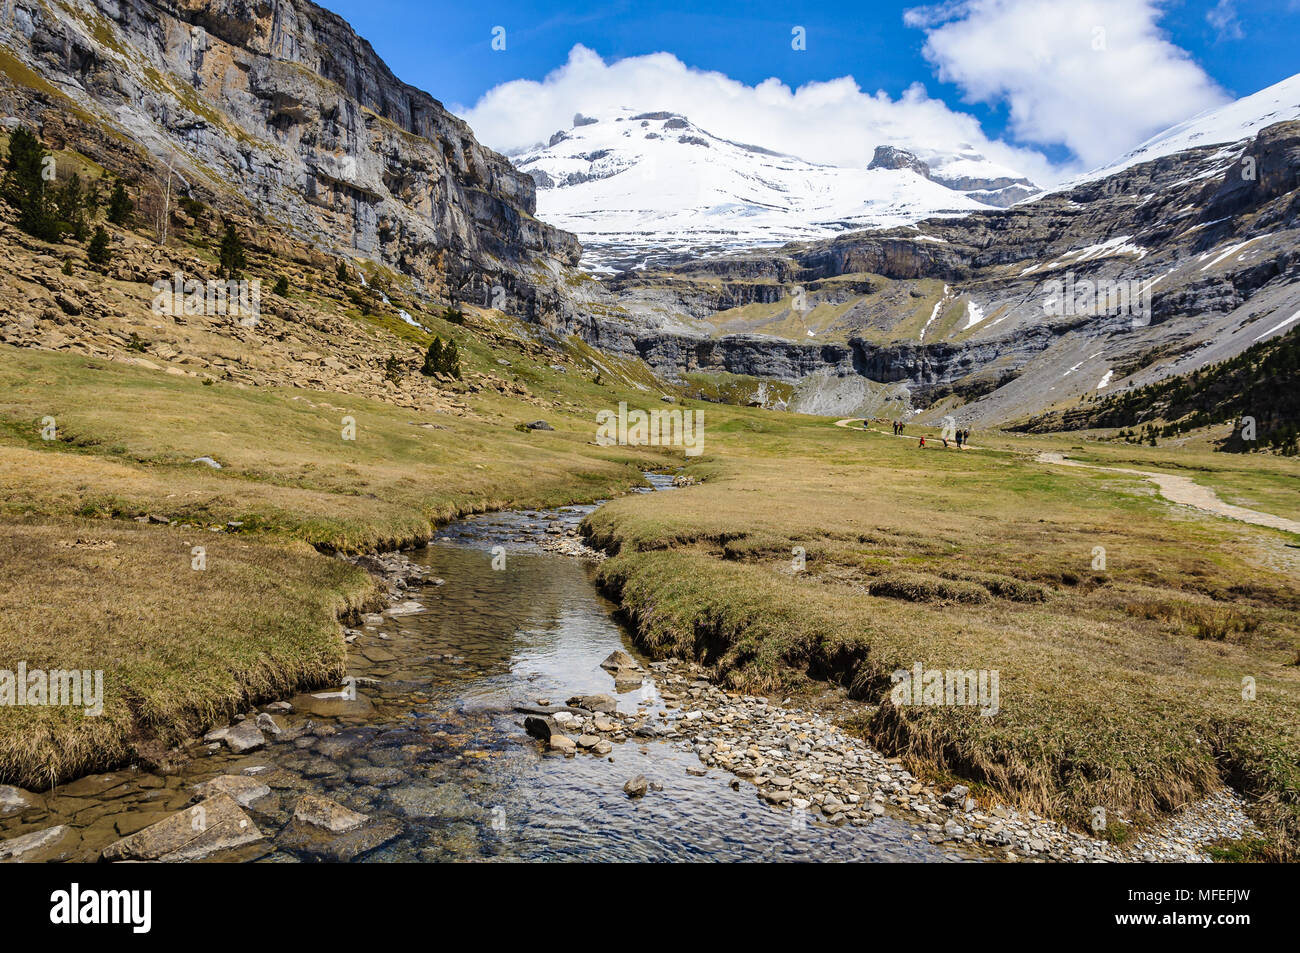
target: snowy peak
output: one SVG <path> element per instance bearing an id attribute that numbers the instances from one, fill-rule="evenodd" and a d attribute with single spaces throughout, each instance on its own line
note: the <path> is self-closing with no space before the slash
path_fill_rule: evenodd
<path id="1" fill-rule="evenodd" d="M 1234 145 L 1257 134 L 1261 129 L 1278 122 L 1300 119 L 1300 73 L 1274 85 L 1225 105 L 1199 114 L 1156 135 L 1125 155 L 1068 183 L 1065 187 L 1107 177 L 1135 165 L 1186 150 L 1216 145 Z"/>
<path id="2" fill-rule="evenodd" d="M 852 169 L 818 164 L 792 155 L 718 137 L 678 112 L 623 109 L 596 116 L 577 115 L 571 128 L 557 132 L 546 142 L 512 157 L 516 166 L 537 182 L 538 218 L 578 234 L 586 250 L 586 264 L 594 270 L 621 270 L 651 261 L 662 263 L 739 248 L 826 237 L 847 230 L 908 224 L 927 217 L 963 215 L 1003 204 L 996 190 L 1027 187 L 1018 175 L 970 177 L 955 189 L 926 171 L 934 166 L 912 155 L 911 164 Z M 984 161 L 959 154 L 936 154 L 925 159 L 944 165 Z"/>
<path id="3" fill-rule="evenodd" d="M 962 193 L 982 204 L 1005 208 L 1036 194 L 1040 191 L 1030 180 L 991 162 L 968 146 L 963 146 L 957 154 L 937 157 L 935 168 L 910 151 L 891 145 L 877 146 L 868 169 L 908 169 L 945 187 Z"/>

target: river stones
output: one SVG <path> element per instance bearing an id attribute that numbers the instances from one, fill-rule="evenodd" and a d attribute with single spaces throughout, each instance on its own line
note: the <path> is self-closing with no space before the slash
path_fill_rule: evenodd
<path id="1" fill-rule="evenodd" d="M 632 656 L 623 650 L 615 650 L 600 663 L 601 668 L 613 674 L 623 670 L 633 670 L 640 671 L 640 666 Z"/>
<path id="2" fill-rule="evenodd" d="M 462 791 L 456 785 L 449 783 L 441 784 L 425 781 L 414 781 L 389 789 L 388 796 L 394 805 L 404 814 L 414 817 L 437 817 L 447 819 L 468 819 L 481 815 L 482 809 L 470 802 Z"/>
<path id="3" fill-rule="evenodd" d="M 354 769 L 349 775 L 349 780 L 354 784 L 378 788 L 389 787 L 399 784 L 406 779 L 407 775 L 396 767 L 368 766 L 363 766 Z"/>
<path id="4" fill-rule="evenodd" d="M 525 731 L 532 737 L 547 741 L 554 735 L 563 734 L 563 730 L 552 716 L 542 715 L 528 716 L 524 722 Z"/>
<path id="5" fill-rule="evenodd" d="M 293 819 L 333 833 L 345 833 L 361 826 L 369 819 L 366 815 L 351 810 L 333 801 L 313 795 L 303 795 L 298 800 L 294 810 Z"/>
<path id="6" fill-rule="evenodd" d="M 331 836 L 320 829 L 298 822 L 291 823 L 277 836 L 276 843 L 278 847 L 324 861 L 342 863 L 350 862 L 390 842 L 402 833 L 404 827 L 396 821 L 388 820 L 365 824 L 337 836 Z"/>
<path id="7" fill-rule="evenodd" d="M 624 793 L 630 798 L 634 799 L 644 796 L 649 788 L 649 782 L 644 776 L 638 774 L 626 782 L 623 788 Z"/>
<path id="8" fill-rule="evenodd" d="M 597 694 L 595 695 L 575 695 L 567 700 L 568 705 L 594 712 L 609 713 L 617 711 L 617 700 L 609 694 Z"/>
<path id="9" fill-rule="evenodd" d="M 230 797 L 241 807 L 248 807 L 253 801 L 271 794 L 271 788 L 256 777 L 239 775 L 224 775 L 193 786 L 198 800 L 202 800 L 218 794 L 224 794 Z"/>
<path id="10" fill-rule="evenodd" d="M 278 737 L 282 735 L 284 730 L 280 723 L 269 713 L 264 712 L 258 714 L 254 724 L 261 731 L 274 737 Z"/>
<path id="11" fill-rule="evenodd" d="M 170 862 L 199 860 L 219 851 L 231 849 L 263 839 L 263 834 L 231 797 L 218 793 L 197 805 L 175 813 L 163 820 L 110 845 L 103 850 L 101 859 L 107 861 L 137 860 Z"/>
<path id="12" fill-rule="evenodd" d="M 257 749 L 263 746 L 266 742 L 265 737 L 254 721 L 245 720 L 229 728 L 222 740 L 232 752 L 241 753 Z"/>
<path id="13" fill-rule="evenodd" d="M 553 734 L 547 741 L 548 750 L 555 751 L 566 754 L 572 754 L 576 749 L 576 744 L 572 738 L 562 734 Z"/>

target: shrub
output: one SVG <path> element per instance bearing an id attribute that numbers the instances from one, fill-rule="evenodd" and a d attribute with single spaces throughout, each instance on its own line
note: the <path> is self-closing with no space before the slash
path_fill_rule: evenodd
<path id="1" fill-rule="evenodd" d="M 87 258 L 93 264 L 102 266 L 108 264 L 111 259 L 111 251 L 109 245 L 109 236 L 106 230 L 101 226 L 97 226 L 87 249 Z"/>

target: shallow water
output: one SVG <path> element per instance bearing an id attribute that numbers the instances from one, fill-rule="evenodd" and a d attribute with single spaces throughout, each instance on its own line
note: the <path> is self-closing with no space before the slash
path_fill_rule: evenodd
<path id="1" fill-rule="evenodd" d="M 322 852 L 273 836 L 288 822 L 299 793 L 319 794 L 401 829 L 395 838 L 362 858 L 375 861 L 522 860 L 781 860 L 810 861 L 965 860 L 973 855 L 928 843 L 916 825 L 887 815 L 861 827 L 793 822 L 791 814 L 761 802 L 748 782 L 731 789 L 732 775 L 715 768 L 702 777 L 686 774 L 701 763 L 679 740 L 618 742 L 609 756 L 549 754 L 523 731 L 518 705 L 561 704 L 573 694 L 613 692 L 612 680 L 598 665 L 615 648 L 637 654 L 593 583 L 590 563 L 542 551 L 536 543 L 550 525 L 575 525 L 592 507 L 570 507 L 560 511 L 493 514 L 446 526 L 430 547 L 411 556 L 445 584 L 418 586 L 409 594 L 427 610 L 366 627 L 350 652 L 350 673 L 376 708 L 366 719 L 311 718 L 326 730 L 236 757 L 219 746 L 197 746 L 198 757 L 170 777 L 125 770 L 64 785 L 43 797 L 41 805 L 0 821 L 0 837 L 67 823 L 79 834 L 60 847 L 67 859 L 94 859 L 104 845 L 188 805 L 194 782 L 256 768 L 274 791 L 247 809 L 268 840 L 213 857 L 217 860 L 318 860 Z M 663 709 L 650 680 L 618 696 L 620 711 Z M 632 801 L 621 788 L 636 773 L 664 788 Z M 493 547 L 504 547 L 505 567 L 493 570 Z M 279 718 L 291 729 L 308 718 L 296 712 Z"/>

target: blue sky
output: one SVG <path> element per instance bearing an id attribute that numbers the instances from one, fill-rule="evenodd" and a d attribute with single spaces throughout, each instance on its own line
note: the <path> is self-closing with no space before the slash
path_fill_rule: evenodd
<path id="1" fill-rule="evenodd" d="M 428 3 L 411 0 L 326 0 L 326 6 L 345 17 L 404 80 L 425 89 L 451 107 L 467 113 L 490 90 L 515 80 L 539 81 L 565 64 L 574 45 L 582 44 L 607 64 L 660 52 L 670 53 L 688 69 L 719 72 L 748 87 L 774 77 L 792 89 L 851 76 L 866 95 L 881 91 L 897 101 L 915 83 L 954 112 L 972 116 L 989 138 L 1031 148 L 1053 163 L 1064 163 L 1087 151 L 1049 122 L 1011 121 L 1012 102 L 1038 100 L 1038 111 L 1063 108 L 1024 86 L 1026 79 L 990 75 L 990 66 L 956 51 L 950 64 L 925 49 L 930 29 L 905 22 L 905 12 L 921 4 L 882 2 L 778 2 L 774 0 L 630 2 L 626 0 L 568 0 L 561 2 Z M 1087 22 L 1108 23 L 1115 45 L 1135 31 L 1155 31 L 1227 98 L 1248 94 L 1300 71 L 1300 0 L 1083 0 L 1094 7 L 1090 19 L 1075 22 L 1076 31 L 1088 31 Z M 1146 135 L 1191 113 L 1214 103 L 1208 91 L 1182 71 L 1167 87 L 1151 91 L 1153 103 L 1134 107 L 1141 116 L 1131 135 Z M 996 7 L 1012 22 L 1031 23 L 1023 43 L 1054 30 L 1050 19 L 1043 21 L 1043 5 L 1056 0 L 958 0 L 968 5 L 969 32 Z M 1080 122 L 1124 111 L 1145 82 L 1145 69 L 1130 65 L 1113 79 L 1109 102 L 1098 98 L 1108 93 L 1082 82 L 1096 109 L 1080 111 Z M 521 122 L 527 112 L 500 109 L 468 115 L 482 139 L 499 148 L 511 147 L 504 125 Z M 792 50 L 793 26 L 806 28 L 806 50 Z M 493 27 L 505 27 L 505 50 L 492 50 Z M 1129 10 L 1146 8 L 1147 23 L 1131 20 Z M 968 42 L 1001 43 L 997 31 Z M 1057 8 L 1079 10 L 1077 0 L 1059 0 Z M 1004 56 L 1017 56 L 1012 37 Z M 969 43 L 954 34 L 953 47 Z M 663 104 L 627 103 L 659 109 Z"/>

